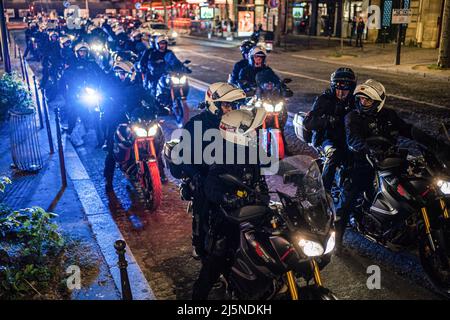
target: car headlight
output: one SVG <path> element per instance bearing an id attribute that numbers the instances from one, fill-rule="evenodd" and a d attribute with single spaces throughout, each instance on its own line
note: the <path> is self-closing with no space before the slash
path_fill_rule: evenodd
<path id="1" fill-rule="evenodd" d="M 437 183 L 437 185 L 442 193 L 446 195 L 450 195 L 450 182 L 448 181 L 438 180 Z"/>
<path id="2" fill-rule="evenodd" d="M 172 38 L 173 36 L 174 38 L 178 36 L 178 33 L 174 31 L 172 34 Z"/>
<path id="3" fill-rule="evenodd" d="M 143 128 L 136 126 L 135 127 L 134 125 L 133 130 L 137 137 L 147 137 L 147 130 L 146 130 Z"/>
<path id="4" fill-rule="evenodd" d="M 264 109 L 268 112 L 274 112 L 274 106 L 271 104 L 267 103 L 263 103 L 263 105 Z"/>
<path id="5" fill-rule="evenodd" d="M 283 109 L 283 102 L 279 102 L 279 103 L 275 105 L 274 110 L 276 112 L 281 112 Z"/>
<path id="6" fill-rule="evenodd" d="M 151 137 L 155 136 L 156 135 L 158 131 L 158 126 L 156 125 L 154 125 L 148 129 L 148 136 Z"/>
<path id="7" fill-rule="evenodd" d="M 299 246 L 302 250 L 305 255 L 309 257 L 320 256 L 324 253 L 324 251 L 323 247 L 320 243 L 313 241 L 304 239 L 300 239 L 298 243 Z"/>
<path id="8" fill-rule="evenodd" d="M 330 237 L 327 242 L 326 247 L 324 254 L 328 254 L 329 253 L 334 249 L 335 245 L 335 232 L 333 231 L 330 236 Z"/>

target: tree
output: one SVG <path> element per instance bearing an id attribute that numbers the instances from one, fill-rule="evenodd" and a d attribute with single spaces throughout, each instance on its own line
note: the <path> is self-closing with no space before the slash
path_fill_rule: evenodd
<path id="1" fill-rule="evenodd" d="M 442 22 L 443 23 L 442 27 L 442 31 L 440 43 L 438 62 L 438 66 L 442 68 L 450 68 L 450 0 L 445 0 L 443 15 Z"/>

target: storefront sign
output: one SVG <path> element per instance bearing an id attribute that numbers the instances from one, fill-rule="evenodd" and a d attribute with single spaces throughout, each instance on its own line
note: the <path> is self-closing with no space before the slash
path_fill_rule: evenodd
<path id="1" fill-rule="evenodd" d="M 214 8 L 204 7 L 200 7 L 200 19 L 213 19 L 214 17 Z"/>
<path id="2" fill-rule="evenodd" d="M 411 9 L 393 9 L 392 14 L 392 24 L 407 24 L 411 22 L 411 18 L 412 12 L 411 14 Z"/>

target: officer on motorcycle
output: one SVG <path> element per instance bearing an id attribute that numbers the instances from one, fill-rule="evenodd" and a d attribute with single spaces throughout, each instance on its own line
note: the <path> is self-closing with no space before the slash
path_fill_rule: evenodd
<path id="1" fill-rule="evenodd" d="M 107 192 L 113 191 L 113 181 L 115 166 L 115 162 L 113 150 L 114 144 L 114 134 L 119 124 L 123 123 L 127 121 L 126 115 L 134 111 L 144 103 L 156 111 L 156 107 L 154 99 L 133 79 L 135 71 L 132 63 L 128 61 L 117 61 L 111 70 L 114 72 L 114 78 L 110 79 L 110 83 L 109 90 L 105 90 L 105 94 L 110 98 L 104 105 L 104 121 L 106 129 L 106 145 L 103 146 L 107 153 L 105 160 L 104 175 L 106 182 L 105 187 Z M 162 162 L 158 161 L 160 171 L 160 175 L 162 182 L 167 182 Z"/>
<path id="2" fill-rule="evenodd" d="M 64 69 L 67 69 L 76 59 L 75 53 L 74 53 L 72 45 L 72 41 L 70 37 L 64 36 L 60 38 L 61 52 L 61 54 L 64 66 Z"/>
<path id="3" fill-rule="evenodd" d="M 248 66 L 248 55 L 251 49 L 254 47 L 255 43 L 249 40 L 244 40 L 241 44 L 240 49 L 243 59 L 237 62 L 234 66 L 231 74 L 230 75 L 229 83 L 234 85 L 238 85 L 238 80 L 240 72 L 240 71 Z"/>
<path id="4" fill-rule="evenodd" d="M 450 154 L 449 147 L 410 124 L 401 119 L 393 109 L 383 108 L 386 100 L 386 94 L 384 86 L 379 82 L 370 78 L 364 83 L 357 86 L 354 92 L 356 109 L 348 113 L 345 118 L 345 127 L 347 143 L 352 158 L 351 167 L 348 178 L 344 183 L 344 185 L 339 202 L 336 207 L 336 213 L 340 218 L 337 224 L 337 231 L 336 246 L 339 251 L 342 249 L 342 241 L 346 226 L 349 220 L 350 210 L 353 206 L 355 201 L 360 193 L 364 192 L 370 200 L 374 194 L 374 170 L 367 160 L 367 154 L 372 154 L 376 152 L 375 156 L 382 157 L 384 153 L 378 154 L 380 150 L 376 151 L 370 149 L 367 143 L 367 139 L 371 137 L 380 136 L 385 138 L 395 144 L 399 136 L 414 140 L 432 150 L 436 150 L 444 156 Z"/>
<path id="5" fill-rule="evenodd" d="M 79 42 L 74 49 L 76 58 L 70 66 L 65 71 L 61 80 L 62 87 L 64 88 L 64 95 L 66 103 L 66 109 L 68 124 L 68 134 L 71 135 L 71 141 L 76 146 L 81 146 L 84 142 L 77 136 L 72 136 L 72 132 L 75 127 L 78 117 L 85 118 L 86 112 L 79 104 L 78 97 L 79 91 L 83 85 L 88 85 L 95 88 L 99 87 L 104 80 L 104 73 L 96 63 L 89 58 L 90 48 L 88 44 L 84 42 Z"/>
<path id="6" fill-rule="evenodd" d="M 261 46 L 254 46 L 250 51 L 248 55 L 248 65 L 240 71 L 238 78 L 238 84 L 244 91 L 249 92 L 255 89 L 257 85 L 256 80 L 256 76 L 259 72 L 263 71 L 272 72 L 274 73 L 274 78 L 276 81 L 275 85 L 277 86 L 282 85 L 280 79 L 275 74 L 271 68 L 266 65 L 266 60 L 267 54 L 265 48 Z"/>
<path id="7" fill-rule="evenodd" d="M 266 182 L 260 171 L 260 164 L 250 162 L 250 148 L 256 148 L 256 129 L 262 125 L 265 114 L 264 109 L 258 108 L 253 111 L 245 110 L 234 110 L 223 116 L 220 125 L 220 129 L 224 144 L 224 151 L 234 150 L 233 160 L 230 164 L 229 156 L 225 154 L 223 164 L 212 164 L 204 183 L 204 192 L 207 200 L 211 206 L 211 212 L 209 218 L 209 228 L 205 248 L 206 254 L 202 261 L 202 266 L 199 276 L 194 285 L 192 299 L 197 300 L 207 299 L 211 289 L 220 276 L 228 273 L 233 263 L 235 252 L 239 244 L 239 224 L 229 222 L 224 216 L 222 209 L 228 212 L 236 210 L 245 205 L 268 205 L 270 199 Z M 230 174 L 240 180 L 250 188 L 259 190 L 263 196 L 259 199 L 249 199 L 244 196 L 238 186 L 229 184 L 220 178 L 224 174 Z"/>
<path id="8" fill-rule="evenodd" d="M 156 37 L 155 42 L 156 47 L 154 50 L 150 48 L 144 53 L 141 59 L 140 64 L 143 72 L 145 72 L 145 86 L 150 88 L 151 92 L 156 93 L 156 87 L 161 76 L 169 70 L 176 71 L 181 70 L 190 73 L 188 69 L 185 68 L 183 64 L 176 56 L 173 51 L 168 49 L 168 36 L 161 35 Z"/>
<path id="9" fill-rule="evenodd" d="M 223 115 L 236 108 L 238 103 L 242 101 L 245 97 L 245 93 L 240 89 L 227 83 L 220 82 L 210 85 L 205 95 L 205 100 L 202 106 L 205 109 L 199 114 L 194 116 L 185 124 L 183 134 L 189 134 L 191 143 L 190 147 L 191 155 L 191 163 L 183 165 L 183 170 L 190 179 L 194 189 L 192 204 L 193 215 L 192 230 L 192 243 L 194 248 L 193 257 L 198 258 L 204 254 L 205 229 L 209 207 L 203 191 L 203 182 L 208 173 L 209 167 L 202 157 L 202 163 L 195 163 L 194 154 L 196 137 L 195 136 L 196 132 L 195 127 L 200 125 L 202 137 L 208 129 L 219 129 L 220 121 Z M 204 141 L 201 149 L 203 155 L 203 152 L 209 143 Z M 184 186 L 182 192 L 189 190 L 189 186 Z M 181 140 L 185 139 L 182 134 Z"/>
<path id="10" fill-rule="evenodd" d="M 131 33 L 131 36 L 133 40 L 130 45 L 131 50 L 140 57 L 141 57 L 146 50 L 147 48 L 142 39 L 143 35 L 139 30 L 136 30 Z"/>
<path id="11" fill-rule="evenodd" d="M 51 32 L 49 35 L 49 41 L 43 50 L 42 73 L 41 87 L 45 88 L 48 80 L 50 76 L 55 78 L 62 61 L 61 53 L 60 51 L 59 36 L 57 32 Z"/>
<path id="12" fill-rule="evenodd" d="M 36 24 L 32 22 L 31 21 L 28 25 L 28 27 L 25 32 L 26 48 L 23 57 L 25 59 L 30 51 L 34 52 L 32 37 L 37 43 L 37 39 L 36 37 L 38 32 L 38 28 Z"/>
<path id="13" fill-rule="evenodd" d="M 313 132 L 313 144 L 326 159 L 324 163 L 322 176 L 324 185 L 326 191 L 330 192 L 335 176 L 337 168 L 345 163 L 347 152 L 344 121 L 346 114 L 354 108 L 354 104 L 353 91 L 356 86 L 356 76 L 350 68 L 342 67 L 336 70 L 330 77 L 330 88 L 324 91 L 320 96 L 316 97 L 311 110 L 307 115 L 304 121 L 305 128 Z"/>

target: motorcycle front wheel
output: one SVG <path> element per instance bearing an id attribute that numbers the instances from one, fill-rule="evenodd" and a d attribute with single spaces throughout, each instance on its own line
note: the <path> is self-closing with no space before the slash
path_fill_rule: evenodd
<path id="1" fill-rule="evenodd" d="M 445 237 L 443 228 L 431 231 L 432 237 L 433 237 L 435 250 L 432 249 L 430 241 L 425 232 L 425 227 L 422 226 L 419 238 L 419 254 L 422 266 L 428 277 L 434 286 L 442 293 L 450 297 L 450 256 L 448 248 L 446 244 Z"/>
<path id="2" fill-rule="evenodd" d="M 338 300 L 338 298 L 328 289 L 324 287 L 315 285 L 309 285 L 307 286 L 298 288 L 299 296 L 299 300 Z"/>
<path id="3" fill-rule="evenodd" d="M 160 175 L 157 161 L 147 161 L 146 166 L 144 177 L 144 192 L 146 203 L 149 208 L 154 211 L 160 206 L 162 199 L 162 188 Z"/>

